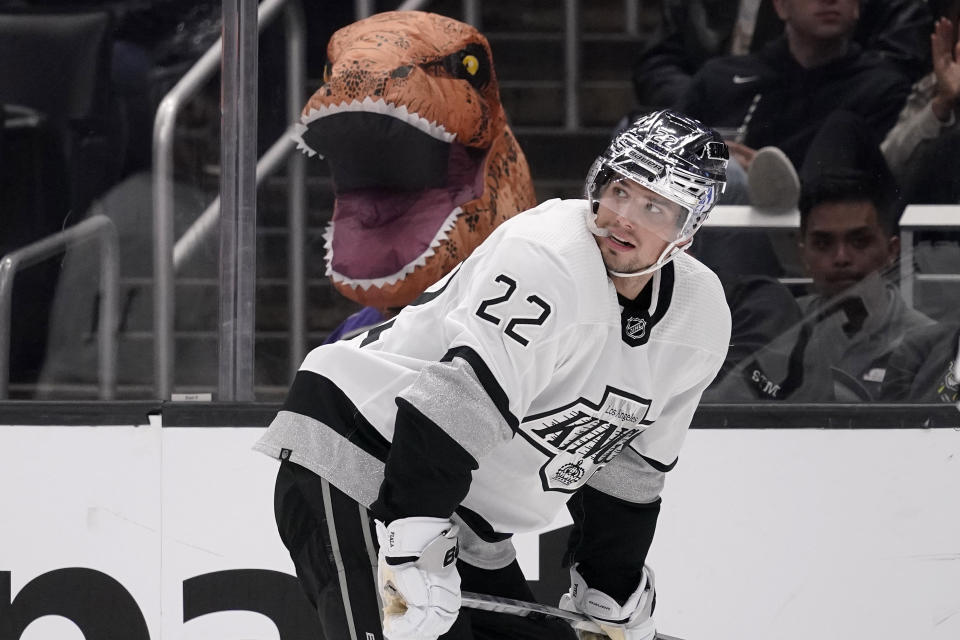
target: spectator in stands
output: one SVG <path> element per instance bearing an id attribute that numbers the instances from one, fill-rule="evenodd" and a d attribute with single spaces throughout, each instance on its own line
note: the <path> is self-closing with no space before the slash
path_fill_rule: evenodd
<path id="1" fill-rule="evenodd" d="M 725 360 L 712 386 L 718 385 L 737 364 L 756 353 L 801 320 L 800 308 L 787 287 L 774 278 L 764 276 L 736 274 L 727 272 L 716 272 L 722 284 L 727 303 L 730 309 L 732 322 L 731 341 Z M 723 400 L 723 398 L 713 398 L 708 390 L 705 396 L 708 401 Z"/>
<path id="2" fill-rule="evenodd" d="M 742 55 L 759 50 L 764 45 L 783 33 L 783 24 L 777 17 L 771 0 L 661 0 L 661 36 L 639 54 L 633 65 L 632 76 L 636 97 L 642 109 L 668 107 L 676 103 L 688 87 L 694 74 L 710 58 L 726 55 Z M 861 0 L 861 15 L 853 39 L 866 50 L 874 50 L 898 65 L 913 81 L 929 71 L 927 35 L 932 25 L 931 13 L 924 0 Z"/>
<path id="3" fill-rule="evenodd" d="M 675 108 L 730 134 L 731 158 L 749 172 L 758 149 L 770 146 L 780 149 L 793 166 L 800 166 L 811 141 L 829 114 L 838 109 L 846 109 L 863 115 L 879 141 L 893 125 L 909 91 L 910 80 L 900 69 L 874 52 L 866 52 L 852 39 L 859 17 L 859 0 L 774 0 L 774 7 L 785 24 L 785 34 L 752 54 L 718 58 L 708 61 L 696 74 Z M 785 189 L 781 187 L 771 192 L 750 193 L 754 205 L 782 208 L 791 203 L 777 203 L 776 198 Z M 771 177 L 764 180 L 751 180 L 752 186 L 762 187 L 771 183 Z M 793 169 L 785 162 L 780 165 L 787 175 Z"/>
<path id="4" fill-rule="evenodd" d="M 755 355 L 743 360 L 711 394 L 721 399 L 811 401 L 877 399 L 889 359 L 907 331 L 933 325 L 933 321 L 905 305 L 894 284 L 888 281 L 899 254 L 898 220 L 903 208 L 896 185 L 877 146 L 870 126 L 858 115 L 840 111 L 829 118 L 813 142 L 801 171 L 803 185 L 800 203 L 801 258 L 813 282 L 814 293 L 798 300 L 805 319 Z"/>
<path id="5" fill-rule="evenodd" d="M 960 159 L 960 129 L 957 125 L 960 102 L 960 40 L 957 27 L 960 22 L 960 0 L 951 0 L 942 3 L 943 15 L 936 23 L 930 41 L 934 69 L 915 84 L 896 125 L 887 135 L 881 147 L 891 169 L 903 186 L 905 197 L 909 203 L 948 204 L 960 202 L 960 173 L 955 171 L 945 172 L 942 167 L 955 167 Z"/>

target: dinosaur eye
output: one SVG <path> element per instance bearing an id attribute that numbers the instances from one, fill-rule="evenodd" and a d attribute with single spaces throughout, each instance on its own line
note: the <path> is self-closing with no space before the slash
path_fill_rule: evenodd
<path id="1" fill-rule="evenodd" d="M 440 62 L 449 74 L 456 78 L 465 80 L 476 88 L 485 87 L 491 78 L 491 72 L 489 58 L 486 50 L 479 44 L 471 43 L 459 51 L 446 56 Z"/>
<path id="2" fill-rule="evenodd" d="M 325 84 L 329 82 L 331 78 L 332 74 L 332 67 L 330 63 L 326 62 L 323 68 L 322 79 Z"/>
<path id="3" fill-rule="evenodd" d="M 468 73 L 472 76 L 476 75 L 480 67 L 480 63 L 476 56 L 469 54 L 462 57 L 461 63 Z"/>

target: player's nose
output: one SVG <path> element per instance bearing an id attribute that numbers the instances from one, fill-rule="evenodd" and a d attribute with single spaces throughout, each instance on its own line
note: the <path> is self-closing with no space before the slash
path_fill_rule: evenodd
<path id="1" fill-rule="evenodd" d="M 631 231 L 635 228 L 635 224 L 627 214 L 623 212 L 617 212 L 616 217 L 617 225 L 623 229 Z"/>

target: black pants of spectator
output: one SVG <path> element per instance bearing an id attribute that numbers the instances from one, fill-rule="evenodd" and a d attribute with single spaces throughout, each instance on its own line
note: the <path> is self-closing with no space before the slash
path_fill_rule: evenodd
<path id="1" fill-rule="evenodd" d="M 280 536 L 289 551 L 302 586 L 309 600 L 318 610 L 326 640 L 382 640 L 382 632 L 376 582 L 377 549 L 373 521 L 365 508 L 317 475 L 295 464 L 283 461 L 278 472 L 275 491 L 275 513 Z M 574 633 L 566 623 L 536 621 L 511 615 L 463 609 L 454 626 L 440 640 L 540 640 L 575 639 Z M 458 561 L 463 590 L 531 601 L 535 599 L 516 561 L 500 570 L 483 570 Z"/>

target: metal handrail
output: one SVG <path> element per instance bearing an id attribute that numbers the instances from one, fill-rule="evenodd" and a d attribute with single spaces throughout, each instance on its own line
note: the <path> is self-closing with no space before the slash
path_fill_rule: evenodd
<path id="1" fill-rule="evenodd" d="M 193 247 L 197 246 L 201 231 L 192 227 L 187 233 L 191 239 L 180 244 L 180 263 L 174 260 L 174 215 L 173 144 L 176 119 L 184 103 L 196 94 L 218 69 L 222 55 L 222 39 L 218 39 L 186 73 L 160 102 L 155 119 L 153 139 L 154 271 L 154 351 L 155 393 L 160 398 L 169 398 L 173 385 L 174 349 L 175 269 L 185 261 Z M 296 115 L 289 109 L 295 121 L 304 100 L 305 30 L 301 7 L 296 3 L 285 0 L 265 0 L 258 6 L 258 29 L 260 33 L 285 8 L 288 49 L 288 102 L 295 103 Z M 303 263 L 303 248 L 305 209 L 305 189 L 291 190 L 290 203 L 291 244 L 298 239 L 300 244 L 290 247 L 291 263 Z M 291 297 L 291 305 L 299 305 L 293 312 L 292 335 L 293 350 L 301 353 L 305 342 L 303 324 L 304 294 L 295 292 Z M 291 182 L 304 183 L 305 168 L 301 160 L 291 160 Z M 271 159 L 270 168 L 275 170 L 283 156 L 282 152 L 278 161 Z M 201 223 L 208 230 L 213 227 L 208 218 Z M 216 213 L 213 217 L 214 222 L 219 214 L 219 199 Z M 291 282 L 298 282 L 303 286 L 303 277 Z"/>
<path id="2" fill-rule="evenodd" d="M 403 11 L 424 10 L 427 4 L 429 4 L 429 0 L 406 0 L 398 6 L 396 10 L 399 11 Z"/>
<path id="3" fill-rule="evenodd" d="M 289 294 L 288 305 L 290 320 L 289 371 L 292 378 L 305 356 L 306 344 L 306 269 L 305 264 L 307 195 L 306 186 L 306 156 L 301 153 L 293 153 L 288 161 L 287 175 L 288 179 L 288 286 Z M 305 99 L 306 51 L 305 17 L 300 2 L 292 2 L 284 13 L 287 33 L 287 93 L 288 123 L 298 123 Z"/>
<path id="4" fill-rule="evenodd" d="M 0 260 L 0 399 L 7 399 L 9 390 L 9 364 L 11 332 L 12 292 L 16 272 L 58 254 L 75 244 L 94 238 L 100 242 L 100 287 L 98 335 L 98 347 L 100 400 L 114 400 L 116 389 L 116 338 L 119 292 L 119 241 L 115 224 L 104 214 L 96 214 L 70 227 L 9 253 Z"/>
<path id="5" fill-rule="evenodd" d="M 354 18 L 358 21 L 371 15 L 375 10 L 375 4 L 374 0 L 354 0 Z"/>
<path id="6" fill-rule="evenodd" d="M 578 95 L 580 80 L 580 26 L 579 22 L 580 8 L 578 0 L 565 0 L 564 52 L 565 65 L 564 90 L 566 106 L 565 127 L 566 131 L 575 131 L 579 129 L 580 123 L 579 95 Z"/>

